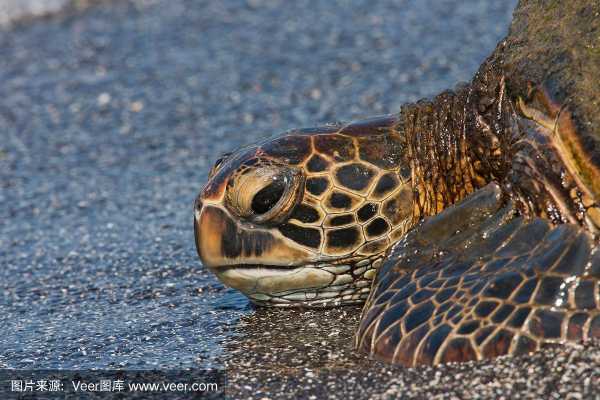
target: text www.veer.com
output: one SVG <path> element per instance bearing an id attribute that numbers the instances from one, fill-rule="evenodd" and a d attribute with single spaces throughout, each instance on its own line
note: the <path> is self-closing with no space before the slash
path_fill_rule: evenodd
<path id="1" fill-rule="evenodd" d="M 170 382 L 152 383 L 146 382 L 144 383 L 128 383 L 128 387 L 129 391 L 150 392 L 218 392 L 218 383 L 180 383 Z"/>

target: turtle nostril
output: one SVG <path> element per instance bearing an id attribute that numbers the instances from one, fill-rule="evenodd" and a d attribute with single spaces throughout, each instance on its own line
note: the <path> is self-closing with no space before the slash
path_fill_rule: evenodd
<path id="1" fill-rule="evenodd" d="M 253 198 L 251 203 L 251 207 L 254 213 L 261 215 L 266 213 L 275 207 L 284 194 L 286 187 L 284 180 L 280 179 L 276 179 L 256 193 Z"/>

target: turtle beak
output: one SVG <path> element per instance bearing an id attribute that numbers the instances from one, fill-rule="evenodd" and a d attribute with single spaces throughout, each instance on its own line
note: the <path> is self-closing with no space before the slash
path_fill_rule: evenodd
<path id="1" fill-rule="evenodd" d="M 311 276 L 298 275 L 295 280 L 287 277 L 308 263 L 314 262 L 317 255 L 298 248 L 291 247 L 278 236 L 275 229 L 260 229 L 254 225 L 248 226 L 232 217 L 226 210 L 214 204 L 203 204 L 202 200 L 197 200 L 194 221 L 195 241 L 199 257 L 204 265 L 210 269 L 226 285 L 236 289 L 252 297 L 257 292 L 270 292 L 290 289 L 290 287 L 302 287 L 316 279 Z"/>
<path id="2" fill-rule="evenodd" d="M 232 216 L 226 209 L 217 204 L 207 204 L 198 198 L 195 207 L 194 227 L 196 248 L 202 263 L 218 275 L 224 270 L 233 267 L 254 266 L 260 266 L 264 268 L 283 268 L 303 265 L 316 259 L 317 254 L 295 247 L 291 247 L 281 236 L 276 228 L 259 227 L 253 224 L 240 221 Z"/>
<path id="3" fill-rule="evenodd" d="M 246 230 L 242 225 L 237 223 L 227 211 L 215 206 L 204 206 L 200 205 L 200 209 L 196 209 L 194 222 L 196 244 L 199 256 L 205 266 L 214 269 L 223 266 L 242 264 L 257 264 L 263 261 L 263 255 L 271 253 L 276 240 L 270 232 L 257 229 L 250 231 Z"/>

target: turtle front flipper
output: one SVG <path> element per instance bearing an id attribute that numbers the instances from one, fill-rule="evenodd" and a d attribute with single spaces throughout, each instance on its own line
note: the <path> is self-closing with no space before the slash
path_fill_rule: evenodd
<path id="1" fill-rule="evenodd" d="M 600 266 L 600 252 L 591 235 L 578 225 L 564 224 L 555 227 L 547 220 L 536 218 L 528 220 L 514 215 L 512 204 L 504 200 L 499 185 L 490 184 L 456 205 L 429 219 L 409 233 L 404 239 L 393 247 L 377 274 L 355 338 L 355 345 L 375 358 L 408 366 L 483 359 L 506 354 L 520 354 L 535 351 L 546 344 L 585 340 L 592 337 L 600 337 L 599 292 Z"/>

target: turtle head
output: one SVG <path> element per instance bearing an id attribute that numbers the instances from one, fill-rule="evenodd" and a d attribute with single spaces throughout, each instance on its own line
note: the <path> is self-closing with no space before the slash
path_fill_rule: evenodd
<path id="1" fill-rule="evenodd" d="M 402 163 L 402 143 L 393 128 L 394 118 L 383 117 L 345 126 L 330 126 L 289 132 L 259 144 L 241 149 L 218 160 L 210 173 L 208 182 L 196 199 L 194 224 L 197 250 L 204 265 L 213 271 L 223 283 L 241 291 L 257 304 L 285 306 L 324 306 L 362 302 L 368 295 L 371 280 L 386 251 L 412 224 L 413 197 L 409 169 Z"/>

